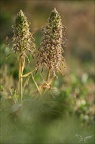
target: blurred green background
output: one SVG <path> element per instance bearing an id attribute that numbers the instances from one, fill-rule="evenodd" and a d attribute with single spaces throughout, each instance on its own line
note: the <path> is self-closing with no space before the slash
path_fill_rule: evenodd
<path id="1" fill-rule="evenodd" d="M 0 138 L 0 142 L 5 144 L 16 143 L 24 143 L 28 144 L 33 143 L 42 143 L 40 144 L 51 143 L 56 144 L 60 143 L 64 144 L 83 143 L 84 139 L 77 138 L 76 134 L 80 134 L 83 138 L 95 134 L 95 67 L 94 69 L 95 55 L 95 2 L 83 0 L 79 1 L 53 1 L 23 0 L 18 1 L 10 0 L 1 0 L 0 3 L 0 115 L 1 121 Z M 58 76 L 60 77 L 53 82 L 53 90 L 50 90 L 47 94 L 42 97 L 36 97 L 34 92 L 36 88 L 31 77 L 30 76 L 29 83 L 24 92 L 24 98 L 21 109 L 18 103 L 13 105 L 9 100 L 10 95 L 15 97 L 15 90 L 17 86 L 18 78 L 18 65 L 15 54 L 12 51 L 11 39 L 13 35 L 12 24 L 13 26 L 17 13 L 21 10 L 24 12 L 30 22 L 31 30 L 35 39 L 36 47 L 38 48 L 40 44 L 42 38 L 42 34 L 41 29 L 46 25 L 49 15 L 53 8 L 56 8 L 60 14 L 62 18 L 63 25 L 67 26 L 67 48 L 64 49 L 64 53 L 66 68 L 64 71 L 65 75 L 63 78 L 59 73 Z M 31 70 L 34 66 L 33 61 L 25 68 L 25 73 Z M 35 77 L 36 80 L 40 85 L 41 77 L 38 73 Z M 88 139 L 85 143 L 94 144 L 94 136 L 93 138 Z M 6 56 L 11 52 L 12 53 L 6 60 Z M 31 61 L 31 56 L 29 56 L 29 57 Z"/>

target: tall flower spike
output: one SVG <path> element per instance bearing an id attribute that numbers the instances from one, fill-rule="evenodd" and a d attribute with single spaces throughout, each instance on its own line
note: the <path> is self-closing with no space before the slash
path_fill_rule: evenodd
<path id="1" fill-rule="evenodd" d="M 13 41 L 14 45 L 13 46 L 14 51 L 16 52 L 25 54 L 25 50 L 26 51 L 32 52 L 33 55 L 35 48 L 35 46 L 33 42 L 34 40 L 31 33 L 29 28 L 29 24 L 27 20 L 27 18 L 24 14 L 22 10 L 20 10 L 20 11 L 17 15 L 14 26 L 13 25 L 13 30 L 14 34 Z"/>
<path id="2" fill-rule="evenodd" d="M 66 30 L 65 26 L 62 25 L 62 22 L 61 17 L 55 8 L 53 9 L 55 10 L 52 10 L 51 14 L 48 20 L 48 22 L 46 26 L 43 30 L 43 39 L 41 45 L 40 45 L 37 57 L 38 59 L 37 63 L 37 67 L 42 66 L 42 70 L 45 66 L 48 69 L 53 71 L 54 75 L 56 75 L 56 72 L 60 71 L 62 74 L 62 66 L 64 63 L 63 61 L 64 59 L 62 55 L 63 53 L 63 48 L 65 45 L 65 39 L 66 41 L 65 32 L 65 28 Z"/>
<path id="3" fill-rule="evenodd" d="M 33 55 L 35 47 L 34 43 L 33 42 L 34 39 L 33 38 L 30 32 L 28 20 L 27 22 L 27 18 L 22 11 L 21 9 L 20 11 L 17 15 L 14 26 L 13 27 L 14 34 L 13 41 L 13 48 L 16 53 L 17 51 L 18 56 L 17 54 L 18 58 L 19 68 L 18 72 L 19 70 L 19 88 L 18 90 L 20 94 L 21 100 L 22 102 L 23 92 L 23 71 L 25 67 L 25 58 L 28 58 L 26 54 L 26 52 L 31 52 L 32 54 Z"/>

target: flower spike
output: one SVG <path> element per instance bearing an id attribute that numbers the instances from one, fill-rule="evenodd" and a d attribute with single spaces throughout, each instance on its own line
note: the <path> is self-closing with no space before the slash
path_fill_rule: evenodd
<path id="1" fill-rule="evenodd" d="M 61 71 L 61 67 L 63 63 L 64 66 L 63 60 L 64 62 L 63 53 L 63 46 L 64 48 L 63 41 L 65 44 L 65 28 L 62 24 L 61 16 L 59 14 L 55 8 L 54 9 L 51 13 L 46 26 L 43 30 L 43 39 L 41 45 L 40 45 L 37 57 L 38 61 L 37 62 L 37 67 L 41 66 L 43 70 L 45 67 L 49 70 L 52 70 L 54 74 L 55 76 L 56 74 L 56 72 Z M 63 34 L 64 32 L 64 36 Z"/>

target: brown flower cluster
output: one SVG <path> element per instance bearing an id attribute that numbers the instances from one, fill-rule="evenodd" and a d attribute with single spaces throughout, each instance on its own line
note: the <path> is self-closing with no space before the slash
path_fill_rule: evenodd
<path id="1" fill-rule="evenodd" d="M 65 33 L 65 29 L 66 29 L 62 24 L 61 16 L 59 14 L 55 8 L 54 9 L 51 13 L 50 18 L 49 16 L 48 22 L 46 26 L 43 30 L 43 39 L 41 45 L 40 45 L 37 57 L 38 61 L 37 59 L 37 69 L 40 65 L 42 68 L 42 69 L 46 67 L 48 69 L 53 71 L 54 75 L 56 75 L 56 72 L 59 71 L 62 73 L 62 65 L 64 65 L 63 50 L 64 45 L 65 47 L 65 38 L 66 40 Z"/>

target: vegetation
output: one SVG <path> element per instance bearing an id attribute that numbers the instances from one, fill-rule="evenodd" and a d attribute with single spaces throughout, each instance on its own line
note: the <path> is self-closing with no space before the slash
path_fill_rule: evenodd
<path id="1" fill-rule="evenodd" d="M 37 143 L 42 144 L 53 143 L 70 144 L 75 144 L 79 143 L 94 144 L 95 138 L 95 99 L 94 95 L 95 91 L 95 76 L 93 66 L 93 60 L 86 55 L 86 58 L 83 57 L 83 62 L 82 65 L 79 59 L 82 59 L 81 55 L 77 60 L 78 52 L 73 52 L 71 57 L 69 51 L 66 56 L 66 33 L 69 28 L 67 28 L 62 24 L 63 20 L 59 13 L 56 9 L 53 9 L 48 19 L 47 23 L 42 30 L 42 35 L 40 29 L 34 32 L 34 36 L 31 30 L 31 26 L 27 18 L 21 9 L 15 19 L 14 24 L 12 27 L 13 31 L 12 36 L 8 36 L 4 42 L 1 37 L 0 49 L 1 53 L 0 66 L 0 107 L 0 144 L 12 144 L 10 143 L 18 144 L 33 144 Z M 7 21 L 10 15 L 3 17 L 0 16 L 2 22 Z M 4 33 L 2 30 L 2 36 Z M 74 43 L 72 39 L 74 48 Z M 65 63 L 64 56 L 66 60 Z M 63 50 L 65 51 L 63 54 Z M 69 37 L 68 42 L 69 44 Z M 64 19 L 65 22 L 65 16 Z"/>

